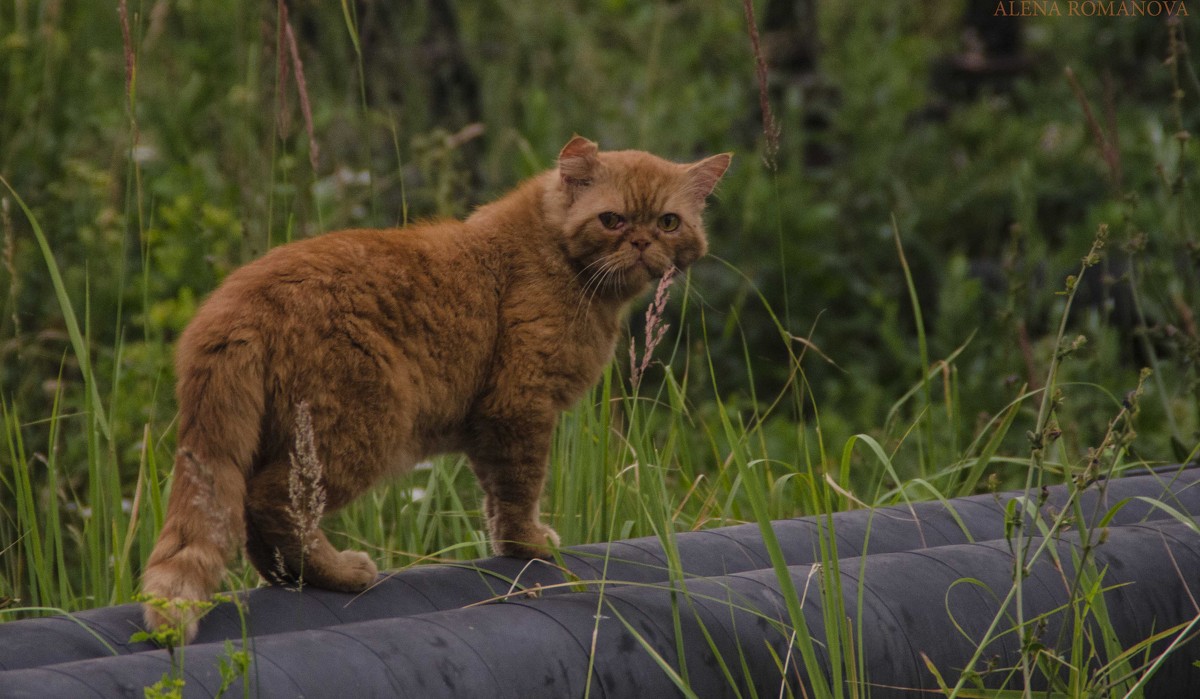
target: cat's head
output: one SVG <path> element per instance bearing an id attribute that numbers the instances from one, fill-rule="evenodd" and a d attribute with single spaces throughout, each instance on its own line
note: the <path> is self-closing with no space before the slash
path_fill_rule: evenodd
<path id="1" fill-rule="evenodd" d="M 600 151 L 596 143 L 577 135 L 562 149 L 547 204 L 559 210 L 554 218 L 561 222 L 564 254 L 578 271 L 584 287 L 595 293 L 625 300 L 641 292 L 673 266 L 682 271 L 706 253 L 707 245 L 702 216 L 705 202 L 730 164 L 731 154 L 719 154 L 690 164 L 677 164 L 642 151 Z"/>

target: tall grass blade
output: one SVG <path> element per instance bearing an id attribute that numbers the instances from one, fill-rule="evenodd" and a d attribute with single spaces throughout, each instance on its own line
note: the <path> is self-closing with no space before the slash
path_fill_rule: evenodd
<path id="1" fill-rule="evenodd" d="M 112 440 L 112 429 L 104 411 L 99 391 L 91 364 L 91 356 L 88 344 L 85 340 L 64 283 L 56 260 L 50 247 L 49 242 L 37 218 L 7 179 L 0 175 L 0 182 L 9 192 L 29 221 L 48 271 L 70 340 L 90 397 L 91 408 L 95 413 L 96 422 L 107 440 Z"/>

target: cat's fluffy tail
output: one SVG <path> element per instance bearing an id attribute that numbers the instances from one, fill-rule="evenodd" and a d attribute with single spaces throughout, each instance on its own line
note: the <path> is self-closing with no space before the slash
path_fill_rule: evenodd
<path id="1" fill-rule="evenodd" d="M 147 629 L 176 628 L 183 630 L 183 643 L 193 639 L 208 599 L 217 588 L 229 562 L 245 541 L 245 510 L 246 480 L 258 442 L 264 406 L 262 364 L 252 342 L 232 342 L 206 347 L 185 332 L 179 346 L 179 382 L 177 391 L 180 410 L 177 451 L 172 486 L 163 527 L 143 573 L 144 615 Z"/>

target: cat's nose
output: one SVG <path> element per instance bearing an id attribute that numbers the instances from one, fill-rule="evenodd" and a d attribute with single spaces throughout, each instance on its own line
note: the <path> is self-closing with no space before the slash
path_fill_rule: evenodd
<path id="1" fill-rule="evenodd" d="M 645 251 L 649 246 L 651 241 L 649 239 L 641 238 L 632 238 L 629 243 L 636 249 L 640 251 Z"/>

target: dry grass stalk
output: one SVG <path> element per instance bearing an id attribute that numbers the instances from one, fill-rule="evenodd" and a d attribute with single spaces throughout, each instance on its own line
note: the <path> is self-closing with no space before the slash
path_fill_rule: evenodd
<path id="1" fill-rule="evenodd" d="M 19 340 L 21 333 L 21 327 L 20 316 L 16 302 L 19 289 L 19 279 L 17 275 L 16 256 L 16 238 L 10 214 L 10 201 L 8 197 L 1 197 L 0 202 L 0 227 L 3 231 L 4 241 L 2 258 L 4 267 L 9 276 L 9 296 L 13 304 L 12 318 L 14 330 L 13 335 L 18 340 L 16 347 L 19 357 Z"/>
<path id="2" fill-rule="evenodd" d="M 297 535 L 303 546 L 304 551 L 308 552 L 315 544 L 319 524 L 323 516 L 326 503 L 326 493 L 322 481 L 323 467 L 317 454 L 310 410 L 307 402 L 301 402 L 297 408 L 295 423 L 295 446 L 289 455 L 291 466 L 288 479 L 289 497 L 288 512 L 296 528 Z"/>
<path id="3" fill-rule="evenodd" d="M 1064 71 L 1067 80 L 1083 111 L 1085 120 L 1103 159 L 1107 165 L 1114 189 L 1119 193 L 1122 188 L 1122 169 L 1119 148 L 1116 142 L 1115 109 L 1112 105 L 1111 88 L 1106 101 L 1110 136 L 1106 132 L 1093 112 L 1089 101 L 1073 70 L 1068 66 Z"/>
<path id="4" fill-rule="evenodd" d="M 639 362 L 636 351 L 636 344 L 631 338 L 630 347 L 630 381 L 634 391 L 636 392 L 643 376 L 649 365 L 651 357 L 656 347 L 661 342 L 670 326 L 664 320 L 666 304 L 669 298 L 669 288 L 678 270 L 671 265 L 660 279 L 653 301 L 646 311 L 644 351 Z"/>
<path id="5" fill-rule="evenodd" d="M 135 58 L 132 46 L 131 34 L 126 0 L 120 0 L 118 7 L 118 12 L 121 26 L 123 50 L 125 66 L 125 79 L 126 97 L 129 102 L 130 109 L 132 109 L 132 100 L 135 71 Z"/>
<path id="6" fill-rule="evenodd" d="M 311 108 L 303 66 L 299 53 L 297 42 L 289 20 L 286 2 L 279 0 L 279 19 L 282 32 L 290 55 L 292 71 L 295 77 L 300 104 L 309 144 L 309 159 L 315 176 L 318 170 L 319 147 L 316 140 Z M 281 51 L 280 58 L 280 89 L 286 77 L 284 58 Z"/>
<path id="7" fill-rule="evenodd" d="M 274 585 L 287 588 L 293 581 L 283 558 L 282 552 L 277 548 L 273 548 L 273 567 L 263 576 L 268 578 L 268 582 Z M 302 580 L 296 580 L 296 586 L 295 591 L 299 591 L 302 586 Z"/>
<path id="8" fill-rule="evenodd" d="M 276 110 L 275 114 L 276 122 L 279 133 L 285 136 L 290 132 L 290 120 L 288 111 L 286 107 L 286 92 L 284 88 L 290 75 L 288 60 L 288 52 L 284 50 L 285 34 L 284 28 L 288 23 L 288 16 L 286 6 L 282 1 L 278 5 L 277 32 L 275 48 L 277 57 L 276 72 Z"/>
<path id="9" fill-rule="evenodd" d="M 780 128 L 777 124 L 770 105 L 768 87 L 768 68 L 762 49 L 756 22 L 752 0 L 743 0 L 743 7 L 756 66 L 756 74 L 759 90 L 760 109 L 762 114 L 764 135 L 766 139 L 766 147 L 764 157 L 765 162 L 770 169 L 775 170 L 775 157 L 779 149 Z"/>

